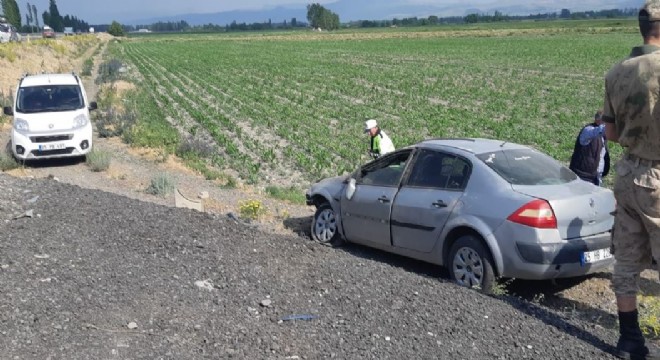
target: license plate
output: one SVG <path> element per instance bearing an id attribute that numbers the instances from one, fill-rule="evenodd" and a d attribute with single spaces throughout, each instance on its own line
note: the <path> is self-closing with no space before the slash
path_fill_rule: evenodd
<path id="1" fill-rule="evenodd" d="M 52 144 L 45 144 L 39 145 L 39 151 L 42 151 L 57 150 L 66 148 L 66 145 L 63 143 L 56 143 Z"/>
<path id="2" fill-rule="evenodd" d="M 587 252 L 584 252 L 582 256 L 582 264 L 588 264 L 612 258 L 614 256 L 610 253 L 609 249 L 600 249 L 598 250 L 591 251 Z"/>

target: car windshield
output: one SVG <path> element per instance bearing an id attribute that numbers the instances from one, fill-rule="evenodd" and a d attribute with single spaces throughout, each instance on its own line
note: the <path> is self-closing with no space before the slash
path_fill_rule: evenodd
<path id="1" fill-rule="evenodd" d="M 546 185 L 563 184 L 576 180 L 577 176 L 573 172 L 551 157 L 533 149 L 515 149 L 513 150 L 505 150 L 480 154 L 476 156 L 508 182 L 514 185 Z"/>
<path id="2" fill-rule="evenodd" d="M 23 87 L 19 88 L 16 111 L 23 113 L 31 113 L 61 111 L 69 111 L 84 108 L 84 102 L 79 86 L 75 85 L 48 85 L 44 86 Z"/>

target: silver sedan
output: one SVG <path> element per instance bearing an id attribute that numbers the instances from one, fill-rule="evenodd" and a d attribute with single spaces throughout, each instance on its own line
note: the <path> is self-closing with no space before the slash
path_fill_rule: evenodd
<path id="1" fill-rule="evenodd" d="M 611 191 L 581 180 L 570 170 L 549 156 L 527 146 L 489 139 L 438 139 L 425 141 L 399 150 L 364 165 L 350 175 L 323 179 L 307 190 L 307 203 L 317 208 L 312 223 L 311 233 L 314 240 L 336 246 L 346 241 L 357 243 L 447 267 L 453 280 L 461 285 L 480 288 L 484 292 L 491 292 L 497 278 L 546 279 L 580 276 L 604 270 L 611 265 L 610 240 L 615 200 Z"/>

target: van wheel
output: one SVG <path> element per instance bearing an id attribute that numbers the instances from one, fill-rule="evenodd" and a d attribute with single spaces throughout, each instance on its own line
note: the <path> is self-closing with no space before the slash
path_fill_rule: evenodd
<path id="1" fill-rule="evenodd" d="M 492 264 L 493 262 L 489 251 L 485 249 L 480 239 L 473 235 L 463 235 L 452 246 L 449 255 L 448 264 L 451 279 L 461 286 L 480 289 L 483 293 L 492 294 L 495 283 L 495 276 Z"/>

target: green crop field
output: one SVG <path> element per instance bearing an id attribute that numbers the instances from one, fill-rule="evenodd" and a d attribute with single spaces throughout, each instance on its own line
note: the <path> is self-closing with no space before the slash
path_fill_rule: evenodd
<path id="1" fill-rule="evenodd" d="M 420 29 L 392 29 L 365 31 L 344 30 L 334 33 L 290 32 L 148 36 L 127 39 L 113 45 L 112 53 L 132 65 L 133 78 L 143 93 L 139 106 L 151 119 L 175 128 L 181 136 L 187 135 L 206 139 L 217 146 L 217 155 L 210 158 L 217 167 L 234 169 L 247 182 L 303 185 L 322 176 L 338 174 L 351 170 L 366 159 L 367 137 L 362 132 L 364 119 L 375 118 L 399 148 L 430 137 L 486 137 L 532 145 L 564 162 L 568 161 L 578 131 L 603 103 L 603 76 L 610 66 L 628 55 L 631 47 L 641 41 L 631 21 L 573 22 L 571 26 L 559 26 L 555 23 L 488 27 L 484 26 Z"/>

